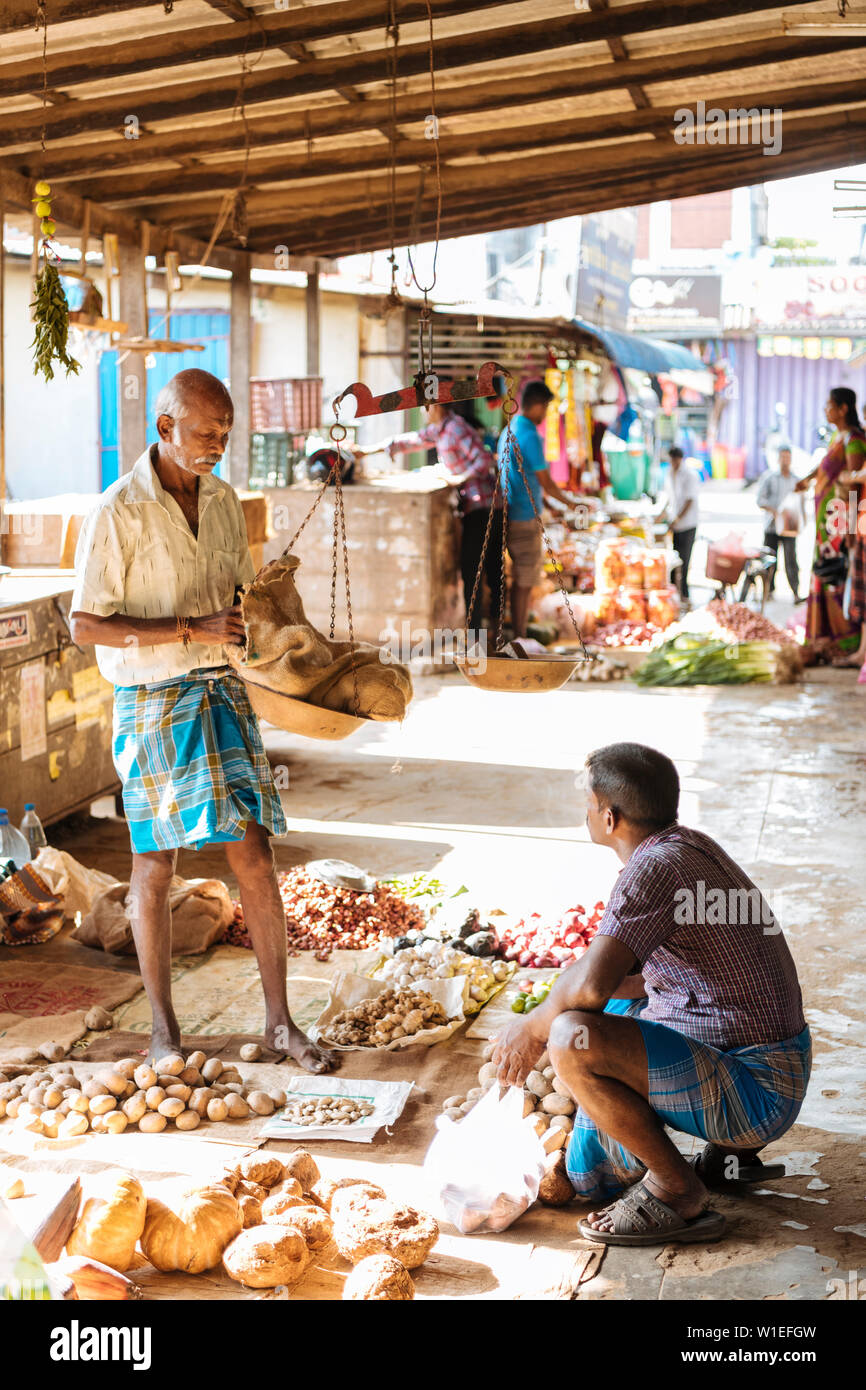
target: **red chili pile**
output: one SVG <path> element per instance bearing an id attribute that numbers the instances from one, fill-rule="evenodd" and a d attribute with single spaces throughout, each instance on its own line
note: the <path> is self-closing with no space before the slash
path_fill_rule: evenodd
<path id="1" fill-rule="evenodd" d="M 521 968 L 556 968 L 573 963 L 581 955 L 596 933 L 605 906 L 604 902 L 597 902 L 591 914 L 581 905 L 566 911 L 555 925 L 544 926 L 541 914 L 535 912 L 515 925 L 498 931 L 499 952 L 507 960 L 516 960 Z"/>
<path id="2" fill-rule="evenodd" d="M 371 893 L 359 893 L 346 889 L 332 887 L 310 874 L 302 865 L 277 875 L 286 920 L 289 955 L 296 955 L 303 950 L 312 950 L 318 960 L 326 960 L 334 949 L 363 950 L 375 946 L 381 935 L 400 937 L 413 929 L 425 927 L 425 916 L 418 907 L 407 902 L 379 883 Z M 226 944 L 251 948 L 252 944 L 245 926 L 242 907 L 239 902 L 235 904 L 235 914 L 224 938 Z"/>

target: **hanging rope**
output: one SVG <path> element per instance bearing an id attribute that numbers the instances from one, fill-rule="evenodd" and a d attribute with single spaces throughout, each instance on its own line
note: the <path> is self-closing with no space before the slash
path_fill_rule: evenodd
<path id="1" fill-rule="evenodd" d="M 259 27 L 260 50 L 253 61 L 249 57 L 249 48 L 253 30 L 248 33 L 243 51 L 240 56 L 240 77 L 233 110 L 239 114 L 244 133 L 243 162 L 239 183 L 232 196 L 231 210 L 232 234 L 245 248 L 248 237 L 248 227 L 247 206 L 245 194 L 251 148 L 251 137 L 245 99 L 245 88 L 248 75 L 263 57 L 267 46 L 267 35 L 260 18 L 254 10 L 249 10 L 250 16 Z"/>
<path id="2" fill-rule="evenodd" d="M 390 253 L 388 257 L 391 269 L 390 302 L 394 307 L 402 303 L 396 287 L 397 264 L 396 249 L 396 196 L 397 104 L 397 62 L 399 39 L 399 27 L 396 16 L 395 0 L 388 0 L 386 34 L 391 41 L 388 51 L 390 109 L 389 120 L 389 203 L 388 214 Z"/>
<path id="3" fill-rule="evenodd" d="M 40 145 L 43 162 L 46 150 L 46 117 L 48 102 L 47 90 L 48 84 L 47 55 L 47 43 L 48 25 L 46 0 L 37 0 L 36 9 L 36 21 L 35 26 L 37 33 L 41 26 L 43 32 L 42 53 L 42 118 L 40 140 Z"/>
<path id="4" fill-rule="evenodd" d="M 440 232 L 442 204 L 442 189 L 438 129 L 438 118 L 436 108 L 434 34 L 433 25 L 433 16 L 430 0 L 426 0 L 426 5 L 428 20 L 428 38 L 431 115 L 433 126 L 434 163 L 436 184 L 436 209 L 432 277 L 428 285 L 423 285 L 419 282 L 414 265 L 411 246 L 406 247 L 412 279 L 426 301 L 436 284 L 436 279 Z"/>
<path id="5" fill-rule="evenodd" d="M 240 60 L 241 70 L 233 110 L 239 112 L 244 132 L 243 162 L 240 180 L 235 190 L 224 193 L 207 246 L 199 263 L 188 284 L 178 292 L 177 300 L 181 299 L 197 286 L 208 263 L 215 246 L 230 218 L 232 234 L 245 248 L 248 236 L 248 218 L 245 191 L 251 147 L 251 138 L 245 100 L 245 87 L 247 76 L 261 60 L 267 49 L 267 33 L 258 14 L 250 9 L 250 17 L 258 26 L 261 40 L 259 52 L 251 62 L 247 56 L 251 37 L 249 33 Z M 166 323 L 165 315 L 154 324 L 154 333 Z M 173 0 L 166 0 L 166 15 L 172 12 Z"/>

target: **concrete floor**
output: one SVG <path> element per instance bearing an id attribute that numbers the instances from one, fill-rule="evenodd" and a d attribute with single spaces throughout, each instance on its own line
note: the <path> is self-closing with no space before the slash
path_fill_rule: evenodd
<path id="1" fill-rule="evenodd" d="M 768 1189 L 716 1202 L 729 1216 L 729 1234 L 720 1246 L 608 1252 L 600 1272 L 579 1294 L 595 1298 L 825 1299 L 851 1297 L 851 1272 L 866 1277 L 866 1142 L 866 948 L 863 937 L 863 834 L 866 812 L 866 692 L 851 673 L 817 671 L 795 686 L 643 691 L 631 684 L 575 685 L 545 697 L 496 695 L 473 692 L 457 674 L 423 679 L 404 726 L 374 726 L 342 744 L 312 743 L 270 730 L 265 738 L 273 761 L 289 781 L 283 798 L 290 831 L 277 850 L 281 866 L 328 855 L 346 858 L 379 874 L 435 869 L 441 878 L 470 887 L 472 901 L 513 911 L 555 911 L 608 894 L 618 866 L 611 855 L 590 845 L 584 825 L 585 801 L 578 773 L 589 750 L 610 741 L 629 738 L 654 744 L 675 759 L 682 779 L 681 819 L 715 836 L 767 892 L 785 929 L 799 967 L 816 1053 L 812 1083 L 798 1126 L 766 1152 L 788 1161 L 789 1177 Z M 128 865 L 121 823 L 104 821 L 100 834 L 65 845 L 86 861 L 127 877 Z M 713 491 L 709 528 L 729 529 L 731 520 L 755 514 L 751 495 L 724 488 Z M 221 856 L 183 854 L 180 873 L 222 873 Z M 791 608 L 780 601 L 773 614 L 782 618 Z"/>

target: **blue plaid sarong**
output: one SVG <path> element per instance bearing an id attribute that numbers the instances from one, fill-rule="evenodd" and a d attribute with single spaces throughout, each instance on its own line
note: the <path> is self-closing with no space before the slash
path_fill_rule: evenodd
<path id="1" fill-rule="evenodd" d="M 115 688 L 113 759 L 123 786 L 123 802 L 134 851 L 138 853 L 244 839 L 247 822 L 256 822 L 275 835 L 285 834 L 287 827 L 275 782 L 243 681 L 226 667 L 148 685 Z"/>
<path id="2" fill-rule="evenodd" d="M 634 1017 L 642 1033 L 649 1064 L 649 1103 L 666 1127 L 729 1147 L 758 1148 L 781 1136 L 794 1124 L 805 1096 L 811 1068 L 811 1041 L 808 1026 L 796 1037 L 772 1044 L 747 1046 L 723 1052 L 661 1024 L 639 1018 L 648 1000 L 611 1000 L 604 1011 Z M 592 1201 L 609 1201 L 643 1176 L 647 1168 L 636 1156 L 598 1129 L 589 1116 L 578 1106 L 566 1155 L 566 1168 L 577 1195 Z"/>

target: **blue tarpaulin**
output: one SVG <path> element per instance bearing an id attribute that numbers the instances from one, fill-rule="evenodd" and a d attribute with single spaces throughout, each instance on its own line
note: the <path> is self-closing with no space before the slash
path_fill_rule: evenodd
<path id="1" fill-rule="evenodd" d="M 667 374 L 673 370 L 706 372 L 706 365 L 694 354 L 679 344 L 598 327 L 581 318 L 574 318 L 573 324 L 588 336 L 597 340 L 611 359 L 620 367 L 636 369 L 652 375 Z"/>

